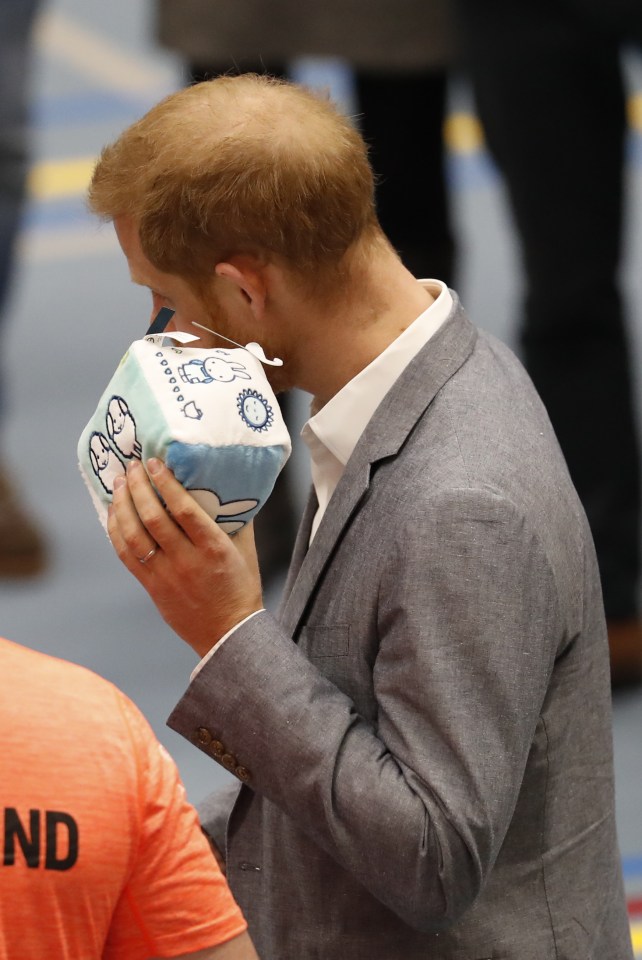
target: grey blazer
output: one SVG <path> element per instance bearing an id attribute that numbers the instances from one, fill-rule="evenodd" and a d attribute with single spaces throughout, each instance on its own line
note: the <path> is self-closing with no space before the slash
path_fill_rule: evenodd
<path id="1" fill-rule="evenodd" d="M 359 441 L 309 550 L 307 544 L 316 502 L 312 496 L 303 520 L 279 616 L 261 613 L 236 631 L 198 674 L 170 718 L 169 724 L 234 773 L 243 784 L 227 828 L 228 876 L 263 960 L 590 960 L 630 960 L 632 955 L 615 831 L 608 653 L 598 571 L 588 526 L 545 412 L 524 370 L 506 347 L 472 327 L 457 302 L 451 316 L 390 389 Z M 231 792 L 209 803 L 209 829 L 221 845 Z"/>

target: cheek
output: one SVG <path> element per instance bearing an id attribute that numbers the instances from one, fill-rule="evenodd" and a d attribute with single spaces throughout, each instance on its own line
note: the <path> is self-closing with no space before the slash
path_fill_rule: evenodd
<path id="1" fill-rule="evenodd" d="M 190 327 L 192 326 L 184 320 L 180 312 L 176 311 L 172 319 L 169 324 L 167 329 L 171 329 L 177 331 L 188 332 L 198 334 L 198 330 Z"/>
<path id="2" fill-rule="evenodd" d="M 152 293 L 152 307 L 151 311 L 150 324 L 154 320 L 161 308 L 167 305 L 164 299 L 159 295 L 155 293 Z"/>
<path id="3" fill-rule="evenodd" d="M 212 334 L 207 332 L 199 327 L 196 327 L 189 323 L 186 327 L 179 328 L 199 337 L 199 343 L 194 345 L 204 349 L 212 349 L 223 345 L 220 339 Z M 210 322 L 206 319 L 204 324 L 210 326 Z M 209 375 L 213 375 L 211 371 Z M 201 322 L 199 319 L 197 322 Z"/>
<path id="4" fill-rule="evenodd" d="M 173 320 L 176 329 L 183 331 L 201 335 L 202 331 L 198 328 L 193 327 L 192 323 L 195 322 L 206 327 L 211 327 L 212 325 L 206 312 L 201 304 L 190 297 L 179 297 L 177 296 L 174 301 L 173 306 L 175 313 Z"/>
<path id="5" fill-rule="evenodd" d="M 272 389 L 276 395 L 292 390 L 295 385 L 290 375 L 292 373 L 284 366 L 282 367 L 264 367 L 265 374 Z"/>
<path id="6" fill-rule="evenodd" d="M 204 320 L 199 311 L 180 305 L 175 305 L 173 308 L 175 312 L 169 327 L 175 330 L 192 334 L 201 337 L 208 336 L 198 327 L 194 327 L 192 321 L 208 325 L 206 317 Z"/>

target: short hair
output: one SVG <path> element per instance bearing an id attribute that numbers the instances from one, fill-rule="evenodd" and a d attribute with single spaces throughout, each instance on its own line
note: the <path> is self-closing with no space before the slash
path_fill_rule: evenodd
<path id="1" fill-rule="evenodd" d="M 374 203 L 374 179 L 365 143 L 352 122 L 326 97 L 289 82 L 254 74 L 219 77 L 188 87 L 165 98 L 101 152 L 89 187 L 88 203 L 91 210 L 108 221 L 124 214 L 135 218 L 144 254 L 160 270 L 185 277 L 195 285 L 211 274 L 213 263 L 236 253 L 249 252 L 263 257 L 278 256 L 305 280 L 337 266 L 354 243 L 364 236 L 379 232 Z"/>

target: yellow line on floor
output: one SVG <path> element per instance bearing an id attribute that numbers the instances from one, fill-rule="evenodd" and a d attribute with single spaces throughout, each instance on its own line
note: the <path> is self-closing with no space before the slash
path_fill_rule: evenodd
<path id="1" fill-rule="evenodd" d="M 484 137 L 482 127 L 477 117 L 471 114 L 460 112 L 454 112 L 447 117 L 444 127 L 444 137 L 447 148 L 455 153 L 471 154 L 481 150 L 484 144 Z"/>
<path id="2" fill-rule="evenodd" d="M 80 75 L 85 83 L 90 82 L 110 91 L 127 95 L 146 94 L 153 93 L 159 89 L 171 88 L 175 85 L 176 69 L 162 62 L 160 56 L 154 61 L 129 49 L 125 45 L 112 41 L 105 35 L 58 11 L 45 9 L 39 16 L 36 27 L 36 42 L 41 49 Z"/>
<path id="3" fill-rule="evenodd" d="M 92 157 L 84 157 L 54 161 L 46 161 L 36 165 L 32 168 L 29 178 L 29 187 L 30 195 L 39 200 L 53 200 L 82 195 L 86 191 L 96 158 Z M 445 135 L 448 148 L 459 153 L 473 153 L 483 148 L 483 135 L 480 123 L 473 115 L 460 113 L 450 115 L 445 126 Z"/>
<path id="4" fill-rule="evenodd" d="M 447 147 L 453 152 L 463 154 L 472 154 L 484 148 L 484 135 L 482 126 L 475 115 L 463 112 L 454 112 L 447 117 L 444 127 L 444 136 Z M 636 133 L 642 133 L 642 92 L 630 96 L 627 103 L 627 116 L 630 129 Z"/>
<path id="5" fill-rule="evenodd" d="M 642 92 L 630 96 L 627 105 L 627 109 L 628 121 L 631 128 L 638 133 L 642 132 Z"/>
<path id="6" fill-rule="evenodd" d="M 29 179 L 29 188 L 31 196 L 39 200 L 52 200 L 83 195 L 86 191 L 95 161 L 94 156 L 56 161 L 47 161 L 36 165 L 32 168 Z M 448 149 L 455 153 L 464 154 L 472 154 L 483 149 L 484 139 L 481 124 L 473 114 L 460 112 L 451 114 L 445 123 L 444 134 Z M 628 111 L 630 125 L 633 130 L 642 133 L 642 92 L 629 98 Z"/>
<path id="7" fill-rule="evenodd" d="M 31 196 L 39 200 L 54 200 L 83 195 L 86 191 L 96 160 L 95 156 L 70 160 L 50 161 L 37 164 L 30 171 L 28 182 L 28 189 Z"/>

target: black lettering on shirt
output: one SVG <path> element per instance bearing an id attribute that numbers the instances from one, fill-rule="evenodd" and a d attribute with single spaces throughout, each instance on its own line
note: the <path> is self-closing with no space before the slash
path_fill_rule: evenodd
<path id="1" fill-rule="evenodd" d="M 58 811 L 41 811 L 34 809 L 29 810 L 29 828 L 25 827 L 16 808 L 9 807 L 4 809 L 4 839 L 3 866 L 14 866 L 16 862 L 16 852 L 19 847 L 28 868 L 39 867 L 41 859 L 41 823 L 44 813 L 44 839 L 45 843 L 44 858 L 44 868 L 49 870 L 64 871 L 72 868 L 78 859 L 79 847 L 79 833 L 77 823 L 70 814 Z"/>
<path id="2" fill-rule="evenodd" d="M 15 864 L 16 840 L 19 845 L 28 867 L 33 868 L 39 866 L 40 850 L 40 831 L 39 810 L 29 810 L 29 835 L 23 825 L 15 808 L 4 808 L 4 855 L 3 864 L 11 866 Z"/>
<path id="3" fill-rule="evenodd" d="M 78 857 L 78 828 L 74 819 L 68 813 L 53 811 L 46 811 L 46 850 L 45 869 L 49 869 L 61 871 L 68 870 L 75 864 Z M 58 857 L 58 841 L 62 842 L 66 832 L 66 856 Z M 64 828 L 58 831 L 58 827 Z"/>

